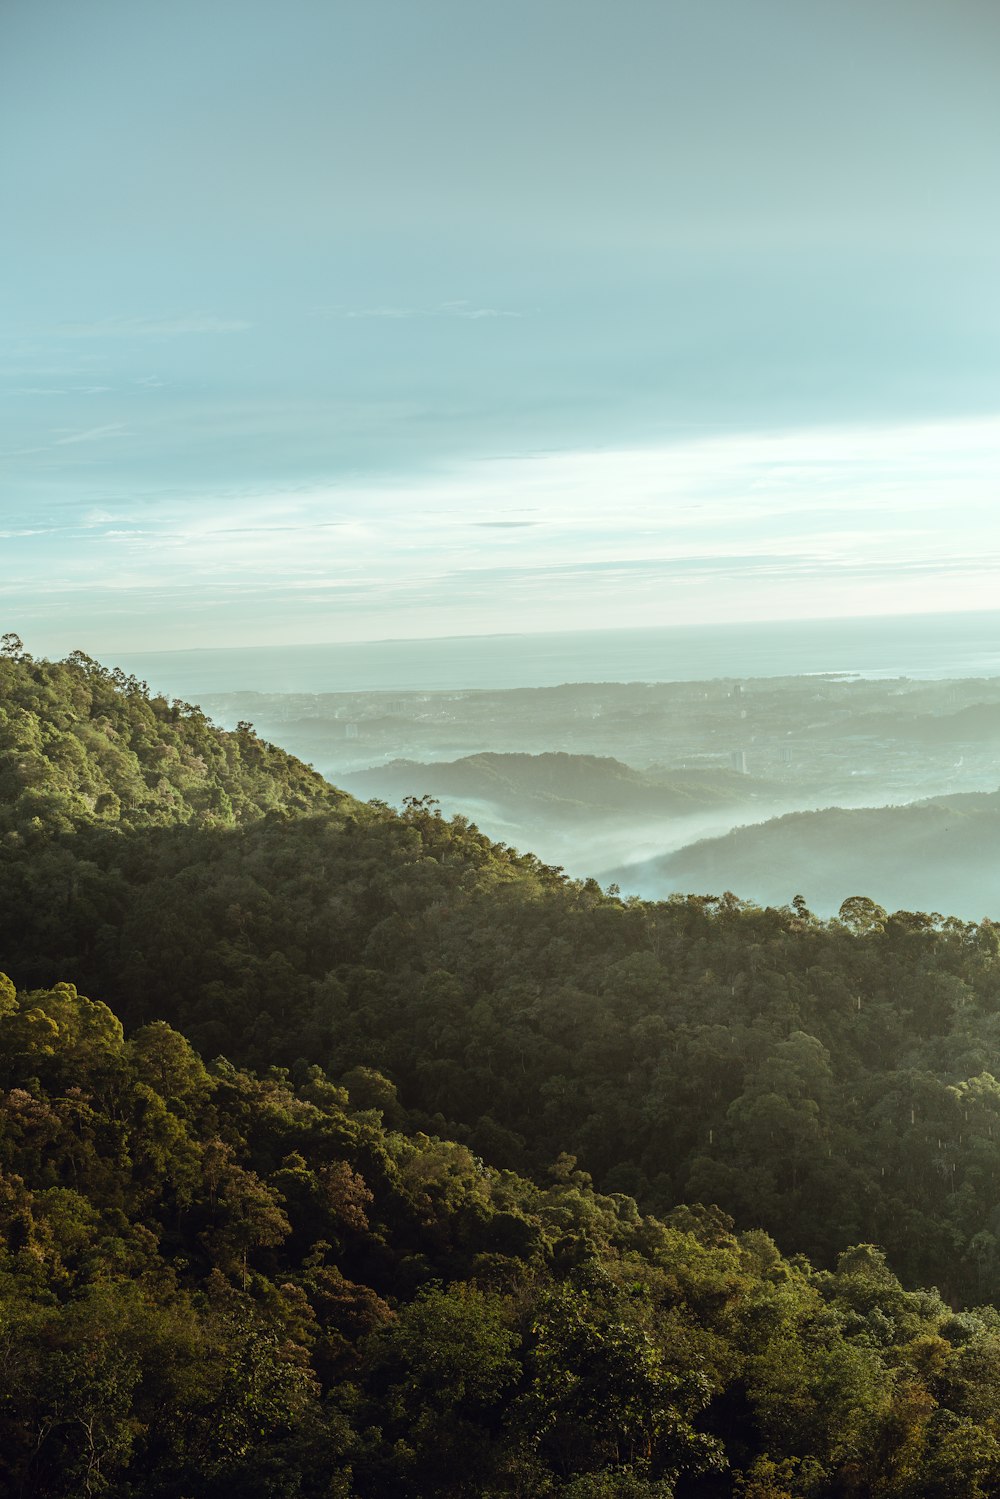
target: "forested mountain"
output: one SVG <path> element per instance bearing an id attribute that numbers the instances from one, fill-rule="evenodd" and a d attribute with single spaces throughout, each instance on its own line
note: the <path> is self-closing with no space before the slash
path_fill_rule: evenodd
<path id="1" fill-rule="evenodd" d="M 244 727 L 232 736 L 81 657 L 55 666 L 10 653 L 0 663 L 0 963 L 18 984 L 0 986 L 1 1171 L 4 1483 L 25 1494 L 492 1495 L 942 1496 L 1000 1494 L 1000 1318 L 958 1310 L 1000 1297 L 1000 1221 L 995 1210 L 1000 1130 L 1000 928 L 846 901 L 837 920 L 819 921 L 801 899 L 765 910 L 727 895 L 640 902 L 563 875 L 417 800 L 400 813 L 350 800 Z"/>
<path id="2" fill-rule="evenodd" d="M 640 771 L 611 757 L 564 753 L 516 754 L 480 753 L 453 761 L 423 762 L 400 759 L 340 778 L 345 787 L 360 797 L 381 797 L 394 802 L 409 796 L 430 795 L 450 803 L 486 802 L 502 816 L 525 825 L 535 820 L 577 826 L 582 819 L 682 816 L 746 803 L 759 784 L 733 772 L 707 770 L 697 773 Z"/>
<path id="3" fill-rule="evenodd" d="M 883 904 L 917 910 L 940 905 L 971 920 L 991 913 L 1000 917 L 1000 796 L 999 792 L 946 795 L 900 806 L 796 812 L 700 841 L 659 858 L 610 872 L 627 889 L 636 885 L 652 896 L 678 889 L 712 890 L 728 886 L 763 904 L 782 904 L 788 899 L 789 879 L 796 879 L 814 908 L 829 915 L 837 911 L 845 893 L 862 887 Z"/>
<path id="4" fill-rule="evenodd" d="M 642 851 L 649 855 L 685 845 L 704 835 L 730 830 L 734 820 L 786 809 L 788 803 L 776 786 L 726 769 L 703 768 L 697 771 L 652 769 L 638 770 L 612 757 L 563 753 L 483 753 L 452 760 L 425 762 L 401 759 L 338 777 L 338 783 L 360 798 L 380 798 L 401 809 L 409 798 L 434 797 L 444 814 L 471 817 L 490 837 L 532 850 L 546 861 L 585 878 Z"/>
<path id="5" fill-rule="evenodd" d="M 345 801 L 322 778 L 287 753 L 260 740 L 246 724 L 235 733 L 218 731 L 195 705 L 150 695 L 145 683 L 105 667 L 77 651 L 63 663 L 36 662 L 24 654 L 17 637 L 5 636 L 6 649 L 0 650 L 0 833 L 17 833 L 14 844 L 35 832 L 45 837 L 77 827 L 100 826 L 129 829 L 169 825 L 227 826 L 244 823 L 271 812 L 318 811 Z"/>

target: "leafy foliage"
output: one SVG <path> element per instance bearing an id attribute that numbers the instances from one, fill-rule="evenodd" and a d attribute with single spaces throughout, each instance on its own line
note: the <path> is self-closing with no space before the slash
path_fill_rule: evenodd
<path id="1" fill-rule="evenodd" d="M 0 647 L 0 954 L 23 988 L 0 977 L 0 1489 L 27 1495 L 205 1496 L 659 1495 L 913 1499 L 1000 1494 L 1000 1317 L 987 1303 L 1000 1295 L 1000 1224 L 993 1211 L 1000 1137 L 1000 929 L 846 900 L 838 921 L 818 922 L 800 900 L 766 911 L 730 896 L 623 902 L 412 800 L 401 815 L 349 800 L 243 726 L 232 736 L 85 658 L 37 664 L 13 640 Z"/>
<path id="2" fill-rule="evenodd" d="M 842 1255 L 835 1274 L 786 1260 L 760 1230 L 739 1235 L 717 1210 L 686 1210 L 670 1225 L 642 1215 L 628 1196 L 596 1194 L 566 1159 L 545 1188 L 488 1165 L 462 1145 L 388 1128 L 380 1110 L 358 1108 L 315 1067 L 296 1087 L 280 1071 L 259 1078 L 221 1061 L 206 1067 L 181 1035 L 158 1021 L 126 1038 L 112 1012 L 67 984 L 5 998 L 0 1045 L 0 1489 L 27 1495 L 266 1495 L 419 1496 L 752 1494 L 922 1496 L 996 1492 L 1000 1476 L 1000 1317 L 990 1308 L 957 1316 L 935 1293 L 905 1292 L 878 1250 L 864 1244 Z"/>
<path id="3" fill-rule="evenodd" d="M 345 800 L 293 757 L 258 739 L 249 723 L 234 735 L 216 730 L 196 706 L 149 695 L 145 684 L 117 669 L 109 670 L 78 651 L 61 663 L 31 660 L 13 635 L 2 638 L 11 645 L 0 649 L 0 834 L 13 849 L 57 832 L 96 826 L 146 827 L 182 824 L 225 826 L 246 822 L 271 811 L 297 812 L 324 808 Z"/>

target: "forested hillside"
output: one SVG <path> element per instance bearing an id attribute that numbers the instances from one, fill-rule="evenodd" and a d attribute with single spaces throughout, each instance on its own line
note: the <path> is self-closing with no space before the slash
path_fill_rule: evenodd
<path id="1" fill-rule="evenodd" d="M 14 848 L 24 839 L 89 826 L 132 828 L 182 824 L 225 826 L 246 822 L 272 811 L 317 811 L 345 800 L 316 774 L 283 751 L 258 739 L 249 723 L 233 734 L 217 730 L 194 704 L 150 695 L 146 684 L 75 651 L 65 662 L 32 661 L 14 634 L 0 640 L 0 834 L 14 835 Z"/>
<path id="2" fill-rule="evenodd" d="M 845 1251 L 832 1274 L 784 1259 L 763 1232 L 737 1234 L 717 1210 L 679 1209 L 666 1223 L 642 1216 L 628 1196 L 599 1196 L 565 1157 L 537 1184 L 489 1166 L 462 1144 L 392 1130 L 368 1104 L 370 1084 L 362 1073 L 336 1087 L 315 1067 L 294 1087 L 280 1070 L 256 1078 L 221 1061 L 207 1067 L 179 1033 L 156 1021 L 125 1039 L 113 1012 L 65 984 L 19 996 L 0 978 L 0 1490 L 41 1499 L 78 1495 L 397 1499 L 562 1495 L 585 1499 L 859 1496 L 914 1499 L 994 1494 L 1000 1481 L 1000 1316 L 991 1308 L 956 1314 L 934 1293 L 905 1292 L 871 1245 Z"/>
<path id="3" fill-rule="evenodd" d="M 1000 1493 L 997 1419 L 998 1315 L 959 1311 L 1000 1298 L 1000 1220 L 995 1209 L 1000 1128 L 1000 927 L 883 909 L 857 895 L 825 923 L 799 898 L 766 910 L 722 894 L 644 903 L 573 880 L 416 801 L 401 814 L 348 799 L 245 727 L 231 735 L 79 656 L 56 666 L 10 651 L 0 662 L 0 962 L 25 996 L 2 987 L 5 1347 L 2 1457 L 14 1492 L 136 1495 L 245 1494 L 671 1494 L 807 1495 Z M 127 1329 L 131 1360 L 122 1361 L 110 1325 Z M 153 1431 L 159 1407 L 183 1414 Z"/>
<path id="4" fill-rule="evenodd" d="M 760 903 L 785 902 L 790 870 L 800 874 L 803 889 L 818 911 L 835 914 L 845 894 L 861 885 L 882 903 L 916 909 L 943 904 L 946 893 L 950 911 L 975 919 L 987 912 L 1000 913 L 1000 872 L 996 852 L 1000 838 L 1000 792 L 945 795 L 897 806 L 857 808 L 830 807 L 819 811 L 795 812 L 700 841 L 661 857 L 611 872 L 628 889 L 633 883 L 652 896 L 678 889 L 717 889 L 729 884 Z"/>

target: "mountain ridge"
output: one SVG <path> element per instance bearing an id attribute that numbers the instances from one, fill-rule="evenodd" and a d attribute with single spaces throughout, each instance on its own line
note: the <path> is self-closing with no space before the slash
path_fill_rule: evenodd
<path id="1" fill-rule="evenodd" d="M 677 890 L 740 888 L 749 898 L 768 904 L 787 901 L 790 870 L 802 870 L 798 881 L 817 910 L 829 915 L 837 911 L 846 891 L 863 888 L 886 907 L 923 910 L 936 908 L 942 887 L 950 890 L 950 909 L 968 920 L 1000 913 L 1000 871 L 994 854 L 1000 837 L 1000 792 L 949 793 L 899 805 L 792 812 L 706 839 L 641 864 L 610 869 L 602 875 L 629 890 L 638 886 L 655 899 Z"/>
<path id="2" fill-rule="evenodd" d="M 229 734 L 83 657 L 56 664 L 0 659 L 0 969 L 0 1073 L 0 1484 L 31 1499 L 186 1499 L 471 1499 L 857 1499 L 991 1498 L 999 1489 L 1000 1225 L 994 1206 L 1000 1167 L 1000 925 L 885 908 L 852 890 L 832 921 L 816 918 L 801 894 L 768 908 L 726 894 L 641 902 L 572 878 L 415 798 L 399 813 L 347 797 L 242 725 Z"/>

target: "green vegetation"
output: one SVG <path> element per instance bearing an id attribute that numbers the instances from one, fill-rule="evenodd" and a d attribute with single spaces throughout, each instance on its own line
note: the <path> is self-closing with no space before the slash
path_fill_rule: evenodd
<path id="1" fill-rule="evenodd" d="M 223 827 L 246 822 L 270 812 L 317 811 L 346 800 L 300 762 L 257 737 L 248 723 L 231 735 L 214 728 L 197 706 L 150 696 L 145 684 L 76 652 L 65 663 L 36 662 L 24 654 L 16 636 L 8 635 L 0 652 L 0 834 L 10 846 L 74 829 L 100 826 L 131 829 L 180 824 Z"/>
<path id="2" fill-rule="evenodd" d="M 0 1489 L 25 1495 L 198 1496 L 645 1496 L 925 1496 L 994 1494 L 1000 1481 L 1000 1317 L 991 1307 L 957 1315 L 934 1293 L 905 1292 L 878 1250 L 866 1244 L 843 1253 L 833 1274 L 784 1258 L 760 1230 L 737 1235 L 718 1210 L 680 1209 L 665 1223 L 641 1215 L 630 1197 L 596 1195 L 570 1157 L 561 1157 L 542 1186 L 490 1167 L 463 1145 L 388 1128 L 362 1069 L 348 1091 L 313 1068 L 296 1088 L 280 1070 L 258 1078 L 221 1061 L 207 1068 L 179 1033 L 156 1021 L 126 1039 L 113 1013 L 65 984 L 19 996 L 0 978 L 0 1331 Z"/>
<path id="3" fill-rule="evenodd" d="M 765 910 L 726 896 L 639 903 L 573 880 L 416 801 L 399 814 L 351 801 L 245 727 L 231 735 L 81 657 L 53 666 L 10 648 L 0 658 L 0 963 L 19 983 L 0 982 L 0 1490 L 27 1495 L 214 1496 L 636 1495 L 921 1499 L 1000 1494 L 1000 1221 L 994 1209 L 1000 1133 L 1000 929 L 849 901 L 835 922 L 817 921 L 801 901 Z"/>

